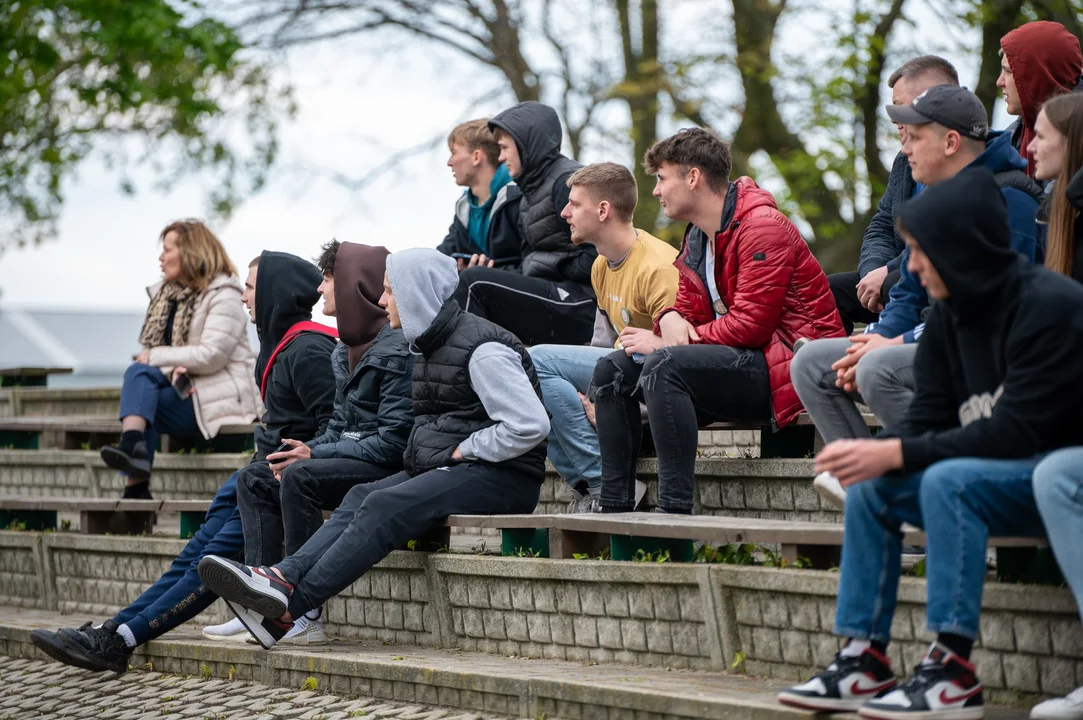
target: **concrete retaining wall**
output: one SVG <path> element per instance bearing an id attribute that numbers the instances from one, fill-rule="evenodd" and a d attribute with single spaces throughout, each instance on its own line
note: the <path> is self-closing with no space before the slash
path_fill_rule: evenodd
<path id="1" fill-rule="evenodd" d="M 694 564 L 647 564 L 600 561 L 570 561 L 396 552 L 327 605 L 325 619 L 329 633 L 347 638 L 594 663 L 630 663 L 660 667 L 725 670 L 741 659 L 749 674 L 798 680 L 827 665 L 840 645 L 832 634 L 838 574 L 828 572 Z M 58 533 L 0 532 L 0 603 L 102 617 L 131 601 L 164 571 L 184 544 L 180 541 L 144 538 L 98 537 Z M 1074 602 L 1067 589 L 990 583 L 985 588 L 980 641 L 973 657 L 992 700 L 1016 700 L 1018 695 L 1061 695 L 1083 684 L 1083 634 Z M 890 651 L 898 672 L 906 672 L 916 663 L 932 638 L 924 629 L 925 580 L 906 578 L 902 583 Z M 197 622 L 219 621 L 225 617 L 218 604 Z"/>

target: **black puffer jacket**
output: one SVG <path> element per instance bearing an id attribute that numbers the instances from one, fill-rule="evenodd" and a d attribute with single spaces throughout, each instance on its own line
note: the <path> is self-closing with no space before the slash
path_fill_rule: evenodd
<path id="1" fill-rule="evenodd" d="M 865 231 L 861 247 L 858 270 L 861 277 L 877 268 L 887 266 L 890 272 L 899 269 L 901 254 L 906 245 L 895 229 L 895 218 L 900 205 L 912 197 L 915 185 L 907 157 L 900 152 L 894 160 L 886 189 L 878 204 L 876 212 Z"/>
<path id="2" fill-rule="evenodd" d="M 406 443 L 413 423 L 411 388 L 413 358 L 401 331 L 385 325 L 350 375 L 349 370 L 348 347 L 341 342 L 334 350 L 331 361 L 337 386 L 334 414 L 325 432 L 308 443 L 314 458 L 341 458 L 361 460 L 391 470 L 401 470 Z"/>
<path id="3" fill-rule="evenodd" d="M 498 423 L 487 412 L 471 383 L 469 365 L 473 352 L 485 343 L 498 342 L 518 352 L 535 393 L 541 398 L 540 384 L 527 350 L 511 333 L 488 321 L 460 310 L 456 302 L 448 301 L 425 332 L 413 343 L 423 355 L 415 361 L 412 392 L 415 422 L 404 458 L 406 470 L 415 475 L 450 464 L 453 451 L 473 433 Z M 526 453 L 499 464 L 511 466 L 536 478 L 539 483 L 543 480 L 547 444 L 544 440 Z"/>
<path id="4" fill-rule="evenodd" d="M 324 333 L 304 331 L 299 334 L 275 356 L 263 395 L 266 410 L 263 420 L 264 427 L 256 431 L 256 459 L 261 460 L 278 448 L 284 438 L 305 442 L 324 432 L 333 412 L 335 393 L 334 375 L 330 367 L 330 357 L 335 345 L 334 338 Z M 266 251 L 261 255 L 257 273 L 255 306 L 257 331 L 260 341 L 260 353 L 257 361 L 256 380 L 259 384 L 273 353 L 295 324 L 311 320 L 311 308 L 319 298 L 317 289 L 323 277 L 312 264 L 291 254 Z"/>
<path id="5" fill-rule="evenodd" d="M 560 153 L 562 130 L 556 111 L 541 103 L 530 101 L 520 103 L 499 114 L 489 122 L 490 129 L 499 128 L 513 137 L 520 155 L 521 169 L 515 180 L 524 195 L 520 211 L 520 220 L 526 245 L 523 252 L 522 271 L 524 275 L 559 281 L 568 281 L 590 286 L 591 268 L 597 252 L 593 245 L 576 246 L 571 240 L 569 226 L 560 214 L 566 204 L 569 192 L 565 181 L 583 166 Z"/>
<path id="6" fill-rule="evenodd" d="M 441 253 L 450 256 L 456 253 L 469 254 L 486 254 L 488 258 L 495 261 L 495 266 L 503 270 L 521 272 L 522 253 L 528 249 L 523 238 L 520 215 L 523 194 L 515 183 L 508 183 L 499 190 L 489 211 L 490 222 L 488 236 L 488 250 L 477 248 L 471 241 L 469 235 L 469 204 L 465 192 L 456 203 L 455 217 L 444 240 L 437 248 Z"/>

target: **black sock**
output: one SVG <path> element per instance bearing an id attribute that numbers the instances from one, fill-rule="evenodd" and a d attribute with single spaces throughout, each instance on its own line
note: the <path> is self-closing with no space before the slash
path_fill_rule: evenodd
<path id="1" fill-rule="evenodd" d="M 871 648 L 875 650 L 881 654 L 886 656 L 887 644 L 881 641 L 871 640 Z"/>
<path id="2" fill-rule="evenodd" d="M 974 641 L 962 636 L 948 633 L 940 633 L 937 638 L 937 642 L 945 646 L 955 654 L 968 661 Z"/>
<path id="3" fill-rule="evenodd" d="M 131 452 L 137 443 L 145 440 L 145 435 L 143 431 L 130 430 L 122 433 L 118 448 L 126 452 Z"/>

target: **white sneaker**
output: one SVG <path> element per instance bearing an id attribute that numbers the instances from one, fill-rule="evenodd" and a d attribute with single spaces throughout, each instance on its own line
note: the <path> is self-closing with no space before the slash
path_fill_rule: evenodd
<path id="1" fill-rule="evenodd" d="M 841 485 L 839 480 L 828 472 L 823 472 L 816 476 L 813 481 L 813 486 L 816 490 L 826 501 L 839 510 L 843 512 L 845 505 L 846 491 Z"/>
<path id="2" fill-rule="evenodd" d="M 204 627 L 201 634 L 207 639 L 219 641 L 234 641 L 238 642 L 250 639 L 253 643 L 255 641 L 239 619 L 235 618 L 223 624 Z"/>
<path id="3" fill-rule="evenodd" d="M 1057 698 L 1045 701 L 1034 707 L 1029 715 L 1032 720 L 1083 720 L 1083 686 L 1063 698 Z"/>
<path id="4" fill-rule="evenodd" d="M 279 642 L 280 644 L 301 645 L 321 645 L 330 642 L 319 619 L 311 619 L 306 616 L 295 621 L 293 626 Z M 246 642 L 258 644 L 253 637 Z"/>

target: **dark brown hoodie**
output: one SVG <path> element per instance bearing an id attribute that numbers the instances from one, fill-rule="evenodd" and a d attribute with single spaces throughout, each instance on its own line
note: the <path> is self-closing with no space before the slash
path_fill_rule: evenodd
<path id="1" fill-rule="evenodd" d="M 334 268 L 336 316 L 340 339 L 348 346 L 349 370 L 351 374 L 380 331 L 388 322 L 387 313 L 378 303 L 383 291 L 383 282 L 387 257 L 390 253 L 386 248 L 343 242 L 338 249 Z"/>

